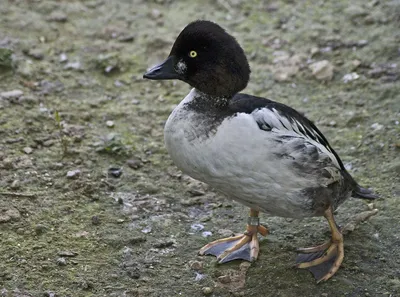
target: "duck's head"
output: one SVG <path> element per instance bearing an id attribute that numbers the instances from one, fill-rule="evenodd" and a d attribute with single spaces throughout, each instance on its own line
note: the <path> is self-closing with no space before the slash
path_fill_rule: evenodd
<path id="1" fill-rule="evenodd" d="M 221 97 L 227 97 L 232 96 L 245 88 L 248 82 L 250 73 L 250 68 L 243 50 L 238 43 L 235 38 L 230 35 L 222 28 L 218 25 L 209 21 L 200 20 L 191 23 L 184 28 L 177 38 L 168 57 L 165 61 L 149 70 L 144 76 L 144 78 L 156 80 L 177 79 L 184 81 L 205 94 Z"/>

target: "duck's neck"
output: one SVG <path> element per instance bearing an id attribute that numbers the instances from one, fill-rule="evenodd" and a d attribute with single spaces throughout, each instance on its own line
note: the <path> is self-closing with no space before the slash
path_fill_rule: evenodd
<path id="1" fill-rule="evenodd" d="M 193 96 L 191 101 L 190 103 L 190 107 L 196 110 L 200 111 L 223 110 L 227 108 L 232 97 L 233 96 L 218 96 L 207 94 L 196 89 L 194 89 L 190 92 L 193 92 Z"/>

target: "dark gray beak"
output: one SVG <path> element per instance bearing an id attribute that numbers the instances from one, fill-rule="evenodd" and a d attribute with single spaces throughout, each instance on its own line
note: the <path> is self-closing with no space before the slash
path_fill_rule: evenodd
<path id="1" fill-rule="evenodd" d="M 175 79 L 179 79 L 180 75 L 176 72 L 175 68 L 176 62 L 176 58 L 173 56 L 169 56 L 165 61 L 160 64 L 155 66 L 142 76 L 145 78 L 153 80 L 160 80 Z"/>

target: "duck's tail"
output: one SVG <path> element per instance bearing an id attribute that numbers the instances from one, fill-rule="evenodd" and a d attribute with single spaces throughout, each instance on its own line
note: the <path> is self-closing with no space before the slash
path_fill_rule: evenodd
<path id="1" fill-rule="evenodd" d="M 379 199 L 380 197 L 378 195 L 374 194 L 372 190 L 365 188 L 364 188 L 357 184 L 355 190 L 353 190 L 352 195 L 352 197 L 356 198 L 373 200 L 374 199 Z"/>

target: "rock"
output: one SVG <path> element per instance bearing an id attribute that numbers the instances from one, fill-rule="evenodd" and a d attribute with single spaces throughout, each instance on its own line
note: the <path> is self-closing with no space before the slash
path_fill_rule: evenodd
<path id="1" fill-rule="evenodd" d="M 80 176 L 81 172 L 79 169 L 75 169 L 77 170 L 72 170 L 67 172 L 67 178 L 72 178 L 70 179 L 76 178 Z"/>
<path id="2" fill-rule="evenodd" d="M 68 58 L 66 54 L 65 53 L 61 53 L 59 56 L 59 60 L 62 64 L 63 63 L 68 61 Z"/>
<path id="3" fill-rule="evenodd" d="M 81 70 L 82 68 L 81 63 L 78 61 L 74 61 L 76 62 L 71 62 L 67 63 L 64 67 L 65 70 Z"/>
<path id="4" fill-rule="evenodd" d="M 38 235 L 43 234 L 47 229 L 47 227 L 45 225 L 41 224 L 37 224 L 35 228 L 35 233 Z"/>
<path id="5" fill-rule="evenodd" d="M 235 234 L 234 233 L 232 230 L 226 229 L 220 229 L 216 232 L 224 238 L 229 237 Z"/>
<path id="6" fill-rule="evenodd" d="M 291 77 L 292 77 L 299 72 L 299 67 L 295 66 L 281 66 L 283 67 L 276 68 L 273 70 L 274 76 L 274 80 L 278 82 L 282 82 L 289 81 Z"/>
<path id="7" fill-rule="evenodd" d="M 133 42 L 135 38 L 135 35 L 123 35 L 119 37 L 118 40 L 118 41 L 123 42 Z"/>
<path id="8" fill-rule="evenodd" d="M 375 123 L 371 125 L 371 127 L 374 131 L 378 131 L 384 128 L 384 127 L 383 125 L 378 123 Z"/>
<path id="9" fill-rule="evenodd" d="M 138 159 L 132 159 L 127 161 L 127 164 L 130 168 L 137 169 L 141 168 L 143 165 L 142 161 Z"/>
<path id="10" fill-rule="evenodd" d="M 4 223 L 8 222 L 12 220 L 19 220 L 21 216 L 19 211 L 18 210 L 18 209 L 11 207 L 12 208 L 4 209 L 0 209 L 0 223 Z"/>
<path id="11" fill-rule="evenodd" d="M 359 76 L 356 72 L 352 72 L 352 73 L 345 74 L 342 79 L 344 83 L 347 83 L 351 81 L 355 80 L 359 78 Z"/>
<path id="12" fill-rule="evenodd" d="M 160 241 L 158 242 L 153 244 L 153 247 L 158 248 L 165 248 L 173 246 L 175 243 L 175 242 L 171 240 L 166 240 L 168 241 Z"/>
<path id="13" fill-rule="evenodd" d="M 112 167 L 108 169 L 108 176 L 115 177 L 113 178 L 118 178 L 122 175 L 123 171 L 123 168 L 116 167 Z"/>
<path id="14" fill-rule="evenodd" d="M 334 67 L 333 66 L 330 62 L 326 60 L 322 60 L 311 64 L 310 63 L 309 68 L 316 79 L 325 81 L 329 81 L 332 80 Z"/>
<path id="15" fill-rule="evenodd" d="M 58 251 L 58 256 L 63 257 L 74 257 L 78 255 L 78 253 L 73 251 L 60 251 L 59 253 Z"/>
<path id="16" fill-rule="evenodd" d="M 42 60 L 44 57 L 44 53 L 42 49 L 41 49 L 35 48 L 37 49 L 30 49 L 26 51 L 23 52 L 30 57 L 31 57 L 37 60 Z"/>
<path id="17" fill-rule="evenodd" d="M 226 284 L 231 282 L 231 279 L 229 275 L 225 275 L 218 277 L 218 281 L 223 284 Z"/>
<path id="18" fill-rule="evenodd" d="M 348 15 L 348 16 L 352 18 L 363 17 L 367 15 L 368 15 L 368 11 L 365 9 L 359 6 L 355 5 L 352 5 L 348 7 L 344 10 L 344 13 Z"/>
<path id="19" fill-rule="evenodd" d="M 33 151 L 34 150 L 30 147 L 27 147 L 23 148 L 24 153 L 27 154 L 31 154 Z"/>
<path id="20" fill-rule="evenodd" d="M 24 94 L 23 91 L 19 90 L 11 90 L 13 91 L 2 92 L 0 93 L 0 97 L 4 99 L 10 100 L 14 99 L 18 99 L 20 97 Z"/>
<path id="21" fill-rule="evenodd" d="M 91 221 L 93 225 L 100 225 L 101 221 L 100 223 L 100 219 L 99 216 L 92 216 Z"/>
<path id="22" fill-rule="evenodd" d="M 207 296 L 212 294 L 213 293 L 213 289 L 210 287 L 203 287 L 202 290 L 203 294 Z"/>
<path id="23" fill-rule="evenodd" d="M 10 186 L 10 187 L 12 190 L 16 190 L 20 188 L 20 181 L 17 179 L 15 179 Z"/>
<path id="24" fill-rule="evenodd" d="M 189 264 L 189 266 L 192 270 L 199 271 L 203 269 L 203 263 L 198 261 L 190 261 Z"/>
<path id="25" fill-rule="evenodd" d="M 204 231 L 203 233 L 202 231 L 202 236 L 204 237 L 208 237 L 212 236 L 212 232 L 208 231 Z"/>
<path id="26" fill-rule="evenodd" d="M 67 15 L 64 12 L 60 11 L 53 11 L 47 18 L 46 20 L 52 22 L 66 22 L 68 19 Z"/>
<path id="27" fill-rule="evenodd" d="M 200 231 L 204 229 L 204 225 L 197 223 L 191 225 L 191 230 L 194 231 Z"/>
<path id="28" fill-rule="evenodd" d="M 106 122 L 106 126 L 110 128 L 113 128 L 115 125 L 113 121 L 109 120 L 107 121 Z"/>
<path id="29" fill-rule="evenodd" d="M 56 259 L 56 264 L 60 266 L 66 266 L 67 264 L 67 262 L 65 258 L 61 257 L 60 257 Z"/>

